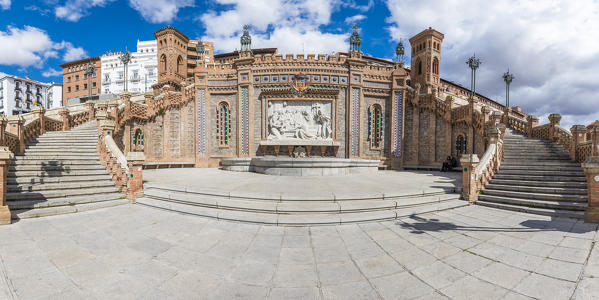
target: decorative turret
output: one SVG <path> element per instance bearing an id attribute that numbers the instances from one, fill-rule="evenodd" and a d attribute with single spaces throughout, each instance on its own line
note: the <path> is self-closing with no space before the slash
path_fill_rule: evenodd
<path id="1" fill-rule="evenodd" d="M 440 86 L 440 73 L 441 47 L 444 36 L 443 34 L 429 27 L 429 28 L 417 34 L 409 40 L 411 47 L 411 70 L 410 75 L 412 84 L 420 83 L 423 89 L 426 93 L 430 93 L 434 89 L 433 86 Z"/>
<path id="2" fill-rule="evenodd" d="M 351 37 L 350 38 L 350 52 L 354 52 L 361 53 L 361 49 L 360 51 L 361 45 L 361 38 L 359 35 L 358 30 L 359 26 L 356 24 L 355 23 L 352 27 L 353 29 L 353 33 Z"/>
<path id="3" fill-rule="evenodd" d="M 242 35 L 240 39 L 241 45 L 241 51 L 251 51 L 251 37 L 249 33 L 250 25 L 244 25 L 243 29 L 244 29 L 243 35 Z"/>

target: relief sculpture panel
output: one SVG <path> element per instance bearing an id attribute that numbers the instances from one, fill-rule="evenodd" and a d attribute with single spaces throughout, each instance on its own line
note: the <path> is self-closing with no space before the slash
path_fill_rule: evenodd
<path id="1" fill-rule="evenodd" d="M 315 140 L 332 140 L 332 136 L 331 121 L 332 117 L 331 110 L 332 105 L 330 101 L 268 101 L 268 140 L 284 140 L 295 139 L 306 140 L 310 139 Z"/>

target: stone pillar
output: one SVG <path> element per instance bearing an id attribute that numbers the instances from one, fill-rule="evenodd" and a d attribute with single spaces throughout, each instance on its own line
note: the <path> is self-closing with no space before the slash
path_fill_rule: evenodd
<path id="1" fill-rule="evenodd" d="M 88 114 L 89 118 L 88 121 L 92 121 L 95 120 L 96 116 L 95 115 L 95 103 L 91 101 L 89 101 L 85 103 L 88 111 L 90 113 Z"/>
<path id="2" fill-rule="evenodd" d="M 538 119 L 537 117 L 532 115 L 528 115 L 527 118 L 527 136 L 532 137 L 532 134 L 533 128 L 537 126 L 538 124 Z"/>
<path id="3" fill-rule="evenodd" d="M 484 105 L 481 109 L 483 115 L 484 123 L 485 125 L 490 119 L 490 113 L 491 111 L 489 107 L 485 106 Z"/>
<path id="4" fill-rule="evenodd" d="M 8 118 L 8 120 L 9 132 L 17 136 L 19 143 L 17 149 L 16 148 L 18 154 L 19 153 L 23 152 L 25 148 L 24 133 L 24 118 L 20 115 L 16 115 Z"/>
<path id="5" fill-rule="evenodd" d="M 39 119 L 39 124 L 40 128 L 39 135 L 41 135 L 45 133 L 45 126 L 44 119 L 45 111 L 46 111 L 43 107 L 39 106 L 32 111 L 37 119 Z"/>
<path id="6" fill-rule="evenodd" d="M 100 127 L 100 133 L 104 136 L 113 134 L 115 128 L 115 124 L 114 120 L 103 119 L 99 122 L 98 126 Z"/>
<path id="7" fill-rule="evenodd" d="M 128 152 L 126 156 L 129 172 L 127 180 L 127 196 L 131 203 L 135 203 L 135 199 L 143 195 L 143 176 L 142 174 L 143 164 L 145 161 L 145 157 L 143 152 Z"/>
<path id="8" fill-rule="evenodd" d="M 586 127 L 583 125 L 573 125 L 570 129 L 570 130 L 572 134 L 572 140 L 570 144 L 571 145 L 570 149 L 568 149 L 570 153 L 570 157 L 574 160 L 579 160 L 576 156 L 576 150 L 578 145 L 586 140 Z"/>
<path id="9" fill-rule="evenodd" d="M 5 133 L 7 125 L 7 120 L 4 114 L 0 114 L 0 144 L 5 145 Z"/>
<path id="10" fill-rule="evenodd" d="M 503 115 L 504 114 L 498 111 L 495 111 L 491 113 L 491 117 L 496 125 L 502 122 Z"/>
<path id="11" fill-rule="evenodd" d="M 475 154 L 463 154 L 460 161 L 462 168 L 463 174 L 462 191 L 462 195 L 464 199 L 468 201 L 472 204 L 476 202 L 478 199 L 477 183 L 475 170 L 479 162 L 479 157 Z"/>
<path id="12" fill-rule="evenodd" d="M 0 225 L 11 224 L 11 215 L 9 207 L 6 204 L 7 174 L 11 159 L 14 157 L 12 152 L 6 147 L 0 147 Z"/>
<path id="13" fill-rule="evenodd" d="M 504 107 L 504 111 L 502 119 L 502 123 L 507 124 L 505 125 L 509 127 L 509 117 L 511 110 L 511 108 L 509 107 Z"/>
<path id="14" fill-rule="evenodd" d="M 550 114 L 548 118 L 549 118 L 550 123 L 549 134 L 549 139 L 552 141 L 554 141 L 556 129 L 556 127 L 560 125 L 561 118 L 562 118 L 560 114 L 554 113 L 556 114 Z"/>
<path id="15" fill-rule="evenodd" d="M 599 126 L 595 126 L 591 131 L 591 140 L 593 145 L 592 147 L 592 151 L 591 156 L 599 156 Z"/>
<path id="16" fill-rule="evenodd" d="M 69 124 L 69 112 L 68 108 L 64 107 L 59 111 L 59 114 L 63 123 L 63 131 L 66 131 L 70 129 Z"/>
<path id="17" fill-rule="evenodd" d="M 107 116 L 112 119 L 115 120 L 116 123 L 118 123 L 118 105 L 116 102 L 112 102 L 107 105 Z"/>
<path id="18" fill-rule="evenodd" d="M 583 166 L 587 181 L 588 197 L 588 205 L 585 211 L 584 217 L 584 221 L 590 223 L 599 223 L 599 156 L 593 156 L 588 158 L 582 165 Z"/>

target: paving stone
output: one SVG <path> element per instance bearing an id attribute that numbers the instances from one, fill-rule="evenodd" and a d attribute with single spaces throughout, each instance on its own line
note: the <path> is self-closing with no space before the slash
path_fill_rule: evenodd
<path id="1" fill-rule="evenodd" d="M 434 256 L 440 259 L 462 252 L 462 250 L 458 248 L 440 241 L 441 242 L 437 242 L 430 244 L 425 245 L 420 248 L 428 252 Z"/>
<path id="2" fill-rule="evenodd" d="M 417 268 L 430 265 L 436 262 L 437 258 L 420 249 L 410 249 L 412 250 L 402 251 L 404 250 L 390 252 L 390 255 L 403 266 L 409 270 L 413 270 Z"/>
<path id="3" fill-rule="evenodd" d="M 441 289 L 447 286 L 452 284 L 461 278 L 465 277 L 467 274 L 440 261 L 437 261 L 431 265 L 415 269 L 413 273 L 426 283 L 430 285 L 436 289 Z"/>
<path id="4" fill-rule="evenodd" d="M 346 283 L 335 285 L 325 285 L 322 287 L 323 297 L 326 299 L 346 299 L 348 300 L 353 299 L 357 300 L 376 299 L 380 299 L 380 298 L 374 289 L 365 281 L 359 281 L 361 282 Z"/>
<path id="5" fill-rule="evenodd" d="M 447 257 L 442 260 L 444 262 L 466 273 L 470 274 L 492 263 L 493 261 L 483 257 L 474 254 L 467 251 L 463 251 Z"/>
<path id="6" fill-rule="evenodd" d="M 337 262 L 329 263 L 317 264 L 317 270 L 319 278 L 323 285 L 330 285 L 351 282 L 363 281 L 365 279 L 355 265 L 351 262 Z"/>
<path id="7" fill-rule="evenodd" d="M 523 253 L 515 250 L 508 249 L 505 254 L 500 256 L 497 260 L 498 260 L 504 263 L 524 270 L 533 271 L 542 263 L 544 259 L 540 257 Z"/>
<path id="8" fill-rule="evenodd" d="M 479 240 L 466 235 L 460 234 L 443 240 L 444 242 L 459 248 L 462 249 L 468 249 L 481 243 L 483 242 Z"/>
<path id="9" fill-rule="evenodd" d="M 204 272 L 201 270 L 196 270 L 192 271 L 180 271 L 173 277 L 161 284 L 160 289 L 164 291 L 169 295 L 175 296 L 178 299 L 193 299 L 202 296 L 204 297 L 208 295 L 218 288 L 222 284 L 223 279 Z"/>
<path id="10" fill-rule="evenodd" d="M 580 300 L 595 299 L 599 298 L 599 278 L 584 277 L 579 283 L 579 284 L 572 299 Z"/>
<path id="11" fill-rule="evenodd" d="M 260 286 L 255 286 L 237 283 L 223 282 L 215 291 L 209 294 L 206 299 L 222 300 L 220 299 L 265 299 L 268 293 L 269 288 Z"/>
<path id="12" fill-rule="evenodd" d="M 385 255 L 384 256 L 370 257 L 365 258 L 361 259 L 356 259 L 355 261 L 358 266 L 360 270 L 366 277 L 371 278 L 383 276 L 405 271 L 395 260 L 389 256 Z"/>
<path id="13" fill-rule="evenodd" d="M 274 276 L 273 281 L 274 286 L 279 287 L 313 287 L 317 286 L 318 282 L 318 278 L 315 265 L 311 264 L 307 265 L 279 264 L 276 269 Z"/>
<path id="14" fill-rule="evenodd" d="M 493 262 L 493 263 L 472 274 L 474 276 L 484 280 L 495 284 L 503 287 L 507 289 L 511 289 L 521 282 L 525 278 L 531 274 L 531 272 L 526 271 L 513 267 L 504 264 L 500 262 Z"/>
<path id="15" fill-rule="evenodd" d="M 501 299 L 509 291 L 505 289 L 487 282 L 482 281 L 472 276 L 467 276 L 458 280 L 449 286 L 441 290 L 442 293 L 454 299 Z"/>
<path id="16" fill-rule="evenodd" d="M 313 264 L 315 260 L 314 261 L 314 256 L 311 248 L 281 248 L 279 264 Z"/>
<path id="17" fill-rule="evenodd" d="M 578 238 L 566 236 L 561 242 L 559 246 L 565 247 L 574 248 L 585 250 L 590 250 L 593 240 Z"/>
<path id="18" fill-rule="evenodd" d="M 542 275 L 534 273 L 527 277 L 518 285 L 514 289 L 515 291 L 530 297 L 542 299 L 567 299 L 574 293 L 575 283 L 552 278 Z"/>
<path id="19" fill-rule="evenodd" d="M 589 251 L 587 251 L 580 249 L 562 247 L 558 247 L 553 248 L 555 249 L 548 255 L 549 258 L 581 264 L 585 262 L 588 256 Z"/>
<path id="20" fill-rule="evenodd" d="M 386 299 L 395 299 L 399 297 L 403 299 L 413 299 L 430 293 L 434 290 L 422 281 L 407 272 L 403 272 L 371 279 L 372 282 L 381 296 Z"/>
<path id="21" fill-rule="evenodd" d="M 548 276 L 565 280 L 576 282 L 583 268 L 583 265 L 574 263 L 567 262 L 551 259 L 545 259 L 541 265 L 536 268 L 535 272 Z"/>
<path id="22" fill-rule="evenodd" d="M 238 265 L 227 277 L 227 279 L 233 282 L 237 282 L 246 284 L 251 285 L 256 285 L 267 286 L 273 277 L 276 267 L 276 265 L 259 262 L 245 262 Z"/>
<path id="23" fill-rule="evenodd" d="M 318 288 L 313 287 L 301 288 L 282 288 L 276 287 L 271 289 L 269 294 L 268 299 L 279 299 L 300 300 L 304 300 L 321 299 L 320 293 Z"/>
<path id="24" fill-rule="evenodd" d="M 285 235 L 283 239 L 283 242 L 282 247 L 287 248 L 307 248 L 311 247 L 310 242 L 310 236 L 304 235 Z"/>

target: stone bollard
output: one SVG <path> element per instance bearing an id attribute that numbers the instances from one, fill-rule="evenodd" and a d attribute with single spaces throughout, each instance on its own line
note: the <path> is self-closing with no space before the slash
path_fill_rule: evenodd
<path id="1" fill-rule="evenodd" d="M 6 147 L 0 147 L 0 225 L 11 224 L 11 215 L 9 207 L 6 204 L 7 175 L 11 159 L 14 157 L 13 153 Z"/>
<path id="2" fill-rule="evenodd" d="M 126 156 L 129 172 L 127 180 L 127 196 L 131 203 L 135 203 L 135 199 L 143 195 L 143 176 L 142 174 L 143 164 L 145 161 L 145 157 L 143 152 L 128 152 Z"/>
<path id="3" fill-rule="evenodd" d="M 9 129 L 8 131 L 16 136 L 17 136 L 19 143 L 17 146 L 16 152 L 19 153 L 23 152 L 25 148 L 24 133 L 24 118 L 20 115 L 16 115 L 8 118 L 8 123 Z"/>
<path id="4" fill-rule="evenodd" d="M 468 201 L 472 204 L 478 200 L 477 183 L 475 170 L 479 162 L 479 157 L 475 154 L 463 154 L 460 160 L 461 165 L 463 169 L 462 195 L 464 199 Z"/>
<path id="5" fill-rule="evenodd" d="M 70 111 L 65 107 L 63 107 L 59 112 L 59 114 L 63 123 L 63 127 L 62 130 L 65 131 L 69 130 L 70 128 L 69 115 Z"/>
<path id="6" fill-rule="evenodd" d="M 584 217 L 584 221 L 588 223 L 599 223 L 599 156 L 593 156 L 586 159 L 586 161 L 582 164 L 586 177 L 587 181 L 588 199 L 588 205 L 585 211 Z"/>
<path id="7" fill-rule="evenodd" d="M 34 108 L 33 112 L 37 119 L 39 119 L 39 127 L 40 125 L 39 135 L 41 135 L 45 133 L 45 129 L 44 116 L 46 111 L 43 107 L 39 106 L 35 108 Z"/>

